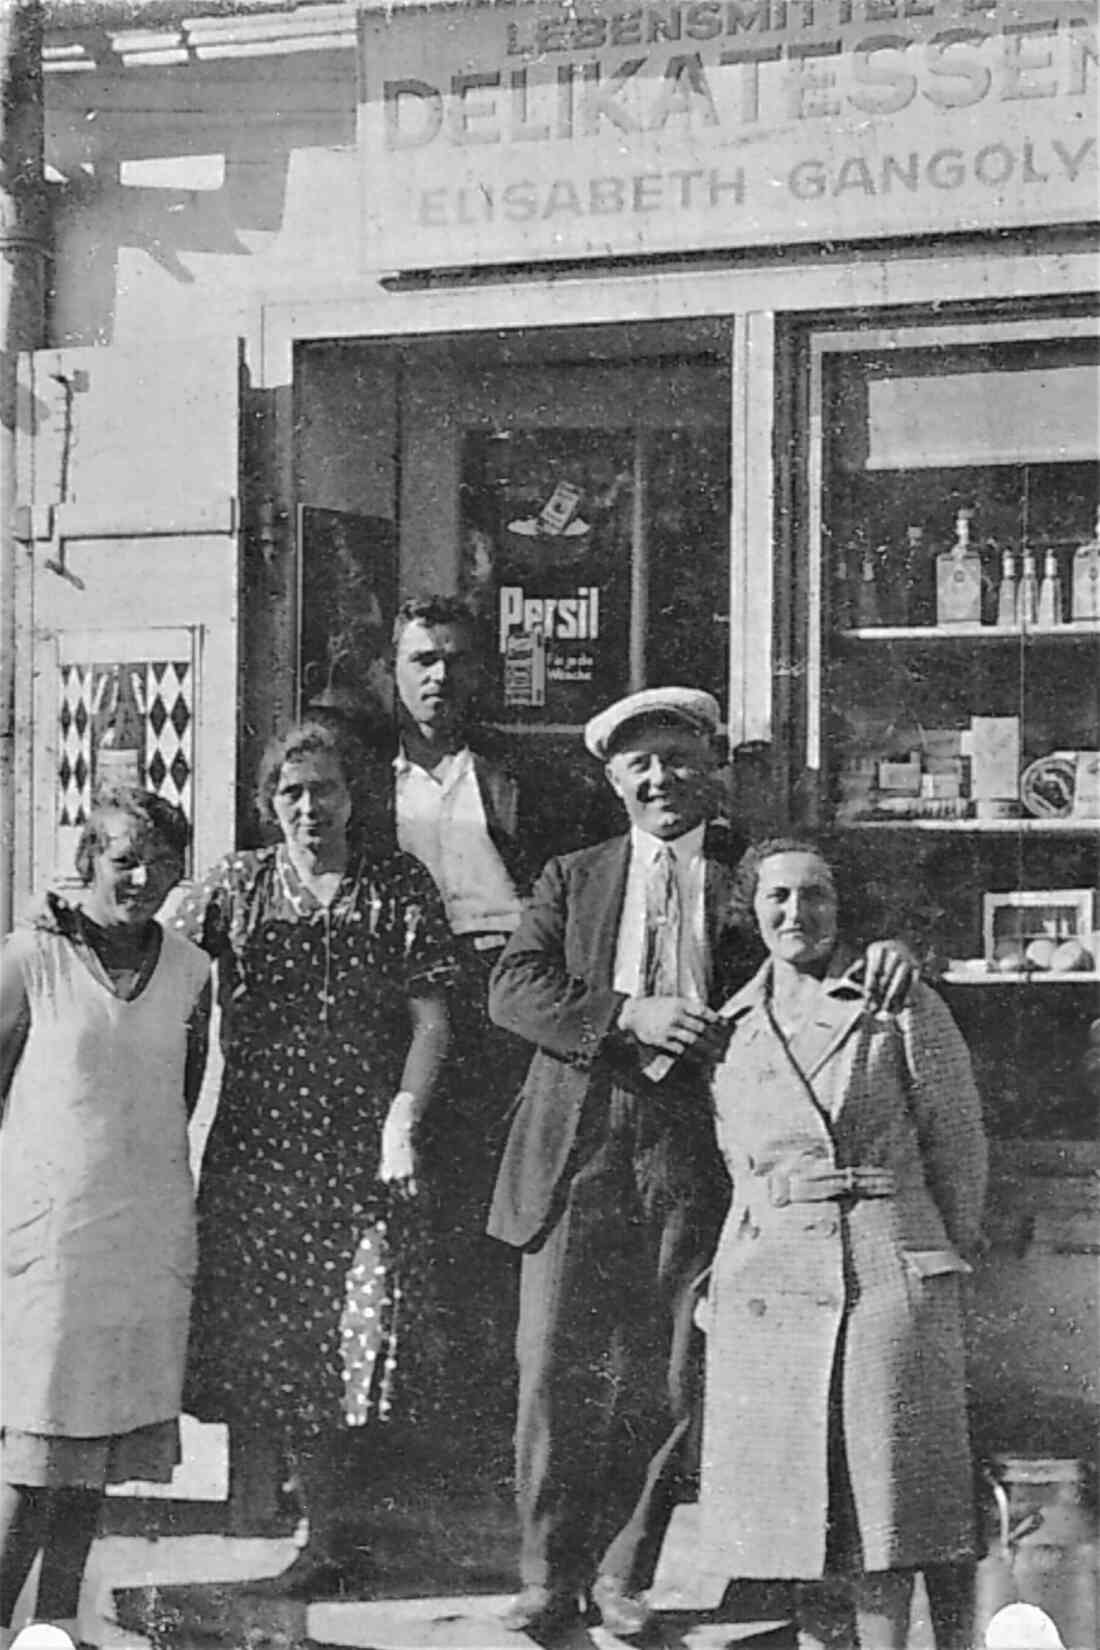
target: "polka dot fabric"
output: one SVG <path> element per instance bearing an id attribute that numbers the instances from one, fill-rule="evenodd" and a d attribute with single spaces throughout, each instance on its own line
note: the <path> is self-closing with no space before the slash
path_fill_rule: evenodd
<path id="1" fill-rule="evenodd" d="M 406 1000 L 450 986 L 455 969 L 451 937 L 433 886 L 418 862 L 398 854 L 354 867 L 327 909 L 314 900 L 282 848 L 230 856 L 187 898 L 174 923 L 217 961 L 225 1065 L 218 1109 L 207 1145 L 199 1193 L 199 1268 L 194 1297 L 185 1408 L 202 1418 L 291 1427 L 299 1434 L 389 1414 L 405 1336 L 416 1331 L 402 1300 L 401 1273 L 416 1266 L 417 1220 L 404 1218 L 377 1177 L 382 1122 L 399 1082 L 410 1033 Z"/>

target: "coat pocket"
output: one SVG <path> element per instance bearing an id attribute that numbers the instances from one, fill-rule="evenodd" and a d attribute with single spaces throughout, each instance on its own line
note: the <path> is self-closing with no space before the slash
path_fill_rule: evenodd
<path id="1" fill-rule="evenodd" d="M 972 1272 L 972 1267 L 952 1248 L 928 1250 L 902 1250 L 902 1261 L 910 1312 L 920 1312 L 923 1316 L 930 1312 L 938 1316 L 941 1311 L 956 1312 L 960 1300 L 959 1291 L 960 1280 Z"/>
<path id="2" fill-rule="evenodd" d="M 903 1250 L 903 1259 L 908 1275 L 919 1281 L 948 1274 L 970 1274 L 974 1270 L 954 1249 L 934 1249 L 930 1250 Z"/>

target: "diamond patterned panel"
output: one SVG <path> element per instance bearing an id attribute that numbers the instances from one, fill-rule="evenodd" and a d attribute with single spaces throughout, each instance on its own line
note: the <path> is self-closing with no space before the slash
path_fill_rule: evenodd
<path id="1" fill-rule="evenodd" d="M 189 661 L 152 661 L 125 664 L 142 686 L 145 722 L 144 782 L 153 790 L 182 807 L 189 820 L 193 820 L 194 671 Z M 101 705 L 110 677 L 110 666 L 69 663 L 60 666 L 58 797 L 58 822 L 61 827 L 79 827 L 84 821 L 91 801 L 94 766 L 93 731 L 102 722 Z"/>
<path id="2" fill-rule="evenodd" d="M 189 662 L 151 662 L 146 671 L 146 740 L 145 763 L 149 787 L 182 808 L 189 820 L 193 820 L 193 791 L 194 673 Z"/>
<path id="3" fill-rule="evenodd" d="M 94 691 L 95 673 L 93 666 L 67 664 L 60 667 L 59 752 L 59 825 L 76 827 L 84 822 L 90 801 L 91 771 L 91 696 Z"/>

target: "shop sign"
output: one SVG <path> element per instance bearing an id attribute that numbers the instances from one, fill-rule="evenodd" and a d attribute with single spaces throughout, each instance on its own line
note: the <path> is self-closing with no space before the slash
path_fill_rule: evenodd
<path id="1" fill-rule="evenodd" d="M 362 0 L 360 137 L 369 265 L 402 269 L 612 256 L 1071 223 L 1097 217 L 1097 0 L 563 0 L 388 7 Z"/>

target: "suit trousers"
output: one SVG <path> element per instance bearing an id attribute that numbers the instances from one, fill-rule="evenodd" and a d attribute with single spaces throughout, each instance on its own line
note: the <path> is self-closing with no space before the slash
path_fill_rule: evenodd
<path id="1" fill-rule="evenodd" d="M 523 1583 L 580 1591 L 598 1574 L 612 1576 L 632 1591 L 649 1585 L 674 1505 L 683 1498 L 697 1464 L 702 1340 L 692 1321 L 698 1277 L 709 1263 L 728 1200 L 728 1180 L 717 1152 L 707 1097 L 701 1084 L 670 1081 L 667 1093 L 650 1085 L 638 1093 L 597 1076 L 586 1101 L 562 1206 L 542 1242 L 522 1256 L 518 1340 L 519 1388 L 516 1436 L 516 1476 Z"/>

